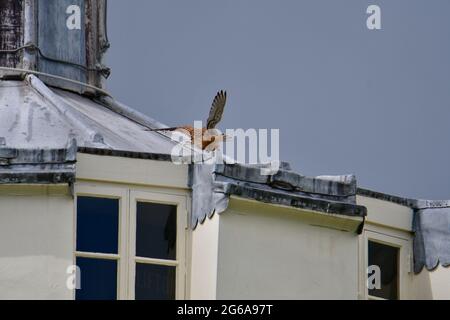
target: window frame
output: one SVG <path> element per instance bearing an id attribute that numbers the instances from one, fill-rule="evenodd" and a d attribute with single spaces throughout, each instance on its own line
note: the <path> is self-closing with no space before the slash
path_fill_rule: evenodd
<path id="1" fill-rule="evenodd" d="M 82 258 L 108 260 L 112 260 L 117 261 L 117 300 L 125 299 L 127 295 L 126 283 L 124 281 L 125 276 L 128 272 L 127 268 L 128 266 L 127 262 L 128 258 L 127 253 L 126 246 L 127 232 L 128 203 L 126 190 L 118 188 L 89 186 L 83 186 L 82 188 L 78 188 L 75 197 L 74 232 L 74 265 L 76 265 L 76 261 L 78 257 Z M 77 227 L 78 197 L 85 197 L 109 199 L 114 199 L 119 201 L 119 210 L 118 215 L 119 219 L 118 224 L 118 254 L 111 254 L 97 253 L 77 251 Z M 76 290 L 75 289 L 73 295 L 74 301 L 76 298 Z"/>
<path id="2" fill-rule="evenodd" d="M 184 300 L 187 296 L 187 262 L 186 255 L 187 249 L 186 245 L 188 236 L 187 228 L 188 218 L 188 196 L 180 193 L 150 188 L 135 188 L 127 186 L 112 186 L 104 184 L 85 183 L 76 183 L 75 188 L 73 223 L 74 227 L 73 240 L 73 265 L 76 265 L 76 257 L 118 261 L 117 268 L 117 300 L 135 300 L 135 269 L 136 259 L 135 255 L 136 245 L 136 210 L 137 201 L 173 205 L 177 207 L 177 254 L 176 261 L 158 260 L 160 259 L 137 258 L 143 263 L 172 266 L 176 267 L 176 300 Z M 77 252 L 77 207 L 78 197 L 87 197 L 111 199 L 119 199 L 119 221 L 118 254 L 109 254 L 82 252 Z M 76 300 L 76 290 L 73 290 L 72 298 Z"/>
<path id="3" fill-rule="evenodd" d="M 176 279 L 176 288 L 175 299 L 180 300 L 185 299 L 186 293 L 185 291 L 186 287 L 186 240 L 187 220 L 186 197 L 153 192 L 131 190 L 130 195 L 130 215 L 128 247 L 129 257 L 129 262 L 128 271 L 129 269 L 128 286 L 129 298 L 135 300 L 135 290 L 136 268 L 136 263 L 171 267 L 175 267 Z M 177 228 L 176 251 L 176 260 L 168 260 L 138 257 L 136 255 L 136 234 L 137 206 L 138 202 L 143 202 L 175 206 L 177 209 Z"/>
<path id="4" fill-rule="evenodd" d="M 368 247 L 370 241 L 399 249 L 398 250 L 398 300 L 402 300 L 406 298 L 406 291 L 405 291 L 408 281 L 408 275 L 412 272 L 411 267 L 411 257 L 410 250 L 411 242 L 410 240 L 395 233 L 384 230 L 373 229 L 369 230 L 365 229 L 362 238 L 361 236 L 360 249 L 360 294 L 360 298 L 364 300 L 385 300 L 385 299 L 369 295 L 369 291 L 367 285 L 368 278 L 369 256 Z"/>

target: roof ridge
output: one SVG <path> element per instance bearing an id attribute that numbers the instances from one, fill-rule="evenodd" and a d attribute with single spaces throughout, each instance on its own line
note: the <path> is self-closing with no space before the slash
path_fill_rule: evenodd
<path id="1" fill-rule="evenodd" d="M 71 123 L 81 128 L 87 132 L 91 140 L 90 142 L 101 143 L 107 147 L 108 147 L 103 141 L 103 136 L 99 133 L 93 130 L 74 115 L 74 109 L 70 107 L 67 103 L 57 96 L 47 85 L 34 75 L 29 75 L 25 78 L 25 82 L 36 92 L 45 100 L 51 104 L 59 113 L 64 115 Z M 81 114 L 79 115 L 85 118 L 85 120 L 90 120 L 85 116 Z M 65 107 L 65 112 L 61 107 L 61 105 Z"/>

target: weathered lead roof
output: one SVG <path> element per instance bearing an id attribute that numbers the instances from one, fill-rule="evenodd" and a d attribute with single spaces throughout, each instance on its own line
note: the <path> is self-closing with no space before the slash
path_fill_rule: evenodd
<path id="1" fill-rule="evenodd" d="M 153 120 L 135 112 L 133 116 L 141 118 L 139 123 L 126 117 L 126 109 L 122 110 L 123 115 L 111 109 L 120 109 L 120 105 L 112 101 L 108 106 L 106 98 L 103 105 L 83 96 L 58 89 L 51 89 L 33 75 L 27 77 L 27 81 L 0 81 L 0 139 L 5 147 L 11 147 L 25 149 L 58 149 L 65 148 L 70 140 L 76 138 L 78 147 L 94 148 L 158 154 L 169 154 L 175 143 L 167 137 L 157 132 L 146 131 L 147 128 L 155 128 L 163 125 Z"/>
<path id="2" fill-rule="evenodd" d="M 152 132 L 145 129 L 164 127 L 160 123 L 129 108 L 107 97 L 96 102 L 84 96 L 48 87 L 35 76 L 29 74 L 24 81 L 0 81 L 0 183 L 62 183 L 73 182 L 75 178 L 76 151 L 102 154 L 119 155 L 131 154 L 158 160 L 169 160 L 174 143 L 170 138 L 157 132 Z"/>
<path id="3" fill-rule="evenodd" d="M 227 209 L 230 196 L 235 195 L 240 197 L 267 203 L 280 205 L 329 214 L 361 218 L 361 227 L 368 210 L 356 204 L 356 178 L 352 176 L 322 177 L 312 178 L 302 176 L 290 170 L 288 164 L 283 164 L 277 173 L 269 175 L 262 174 L 263 166 L 255 166 L 236 164 L 204 165 L 192 165 L 190 169 L 190 185 L 193 191 L 193 203 L 191 227 L 195 228 L 199 223 L 203 223 L 207 217 L 211 218 L 215 214 L 220 214 Z M 354 231 L 360 232 L 362 228 Z"/>
<path id="4" fill-rule="evenodd" d="M 434 270 L 440 265 L 446 267 L 450 267 L 450 201 L 439 201 L 441 204 L 436 203 L 430 206 L 415 209 L 414 222 L 414 230 L 415 234 L 414 243 L 414 268 L 416 273 L 420 273 L 425 266 L 427 270 Z"/>
<path id="5" fill-rule="evenodd" d="M 50 184 L 73 183 L 75 180 L 75 168 L 77 148 L 75 139 L 72 139 L 66 148 L 56 149 L 23 149 L 11 148 L 0 146 L 0 184 L 9 184 L 32 183 L 39 182 L 45 184 Z"/>

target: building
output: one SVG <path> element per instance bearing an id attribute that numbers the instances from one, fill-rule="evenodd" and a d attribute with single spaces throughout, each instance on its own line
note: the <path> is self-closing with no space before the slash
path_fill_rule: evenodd
<path id="1" fill-rule="evenodd" d="M 148 129 L 165 128 L 162 124 L 114 100 L 103 88 L 109 69 L 102 64 L 102 57 L 109 45 L 106 30 L 106 0 L 3 0 L 0 4 L 0 244 L 0 299 L 399 299 L 450 299 L 450 247 L 450 201 L 431 201 L 407 199 L 358 188 L 355 176 L 342 176 L 309 178 L 293 172 L 285 162 L 274 175 L 261 175 L 262 165 L 175 165 L 170 154 L 176 143 L 169 136 Z M 368 288 L 367 280 L 380 288 Z"/>

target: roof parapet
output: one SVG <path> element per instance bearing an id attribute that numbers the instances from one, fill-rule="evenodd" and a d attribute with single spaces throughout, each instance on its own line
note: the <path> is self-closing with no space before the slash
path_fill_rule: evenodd
<path id="1" fill-rule="evenodd" d="M 0 147 L 0 184 L 50 184 L 73 183 L 75 179 L 76 149 L 77 150 L 76 140 L 73 139 L 68 142 L 67 148 L 63 149 L 20 149 L 4 147 Z"/>
<path id="2" fill-rule="evenodd" d="M 191 229 L 194 229 L 207 218 L 223 212 L 227 209 L 230 196 L 236 196 L 261 202 L 335 215 L 364 218 L 367 214 L 367 208 L 356 205 L 356 178 L 352 176 L 310 178 L 299 175 L 289 170 L 283 169 L 271 176 L 261 175 L 261 165 L 254 166 L 237 164 L 227 164 L 213 165 L 199 164 L 190 166 L 190 186 L 193 192 Z M 285 164 L 283 168 L 289 168 L 289 164 Z"/>

